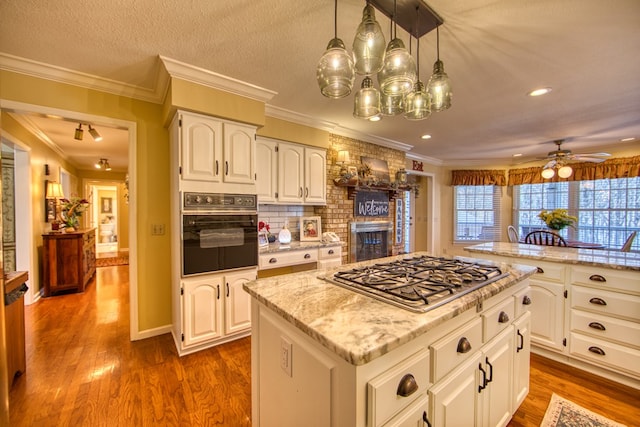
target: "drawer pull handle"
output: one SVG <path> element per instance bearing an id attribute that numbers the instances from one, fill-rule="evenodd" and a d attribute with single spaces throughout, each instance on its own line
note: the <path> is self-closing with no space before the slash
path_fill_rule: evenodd
<path id="1" fill-rule="evenodd" d="M 606 282 L 606 278 L 603 276 L 598 274 L 594 274 L 589 277 L 590 280 L 598 282 Z"/>
<path id="2" fill-rule="evenodd" d="M 536 267 L 537 269 L 537 273 L 542 274 L 544 274 L 544 270 L 540 267 Z"/>
<path id="3" fill-rule="evenodd" d="M 498 322 L 501 323 L 506 323 L 510 321 L 509 317 L 507 313 L 503 311 L 501 311 L 498 318 Z"/>
<path id="4" fill-rule="evenodd" d="M 304 259 L 308 259 L 312 256 L 311 255 L 307 253 L 307 254 L 304 255 Z"/>
<path id="5" fill-rule="evenodd" d="M 225 161 L 225 175 L 229 176 L 229 165 L 228 161 Z"/>
<path id="6" fill-rule="evenodd" d="M 230 289 L 228 281 L 226 284 L 226 297 L 229 297 L 230 293 Z"/>
<path id="7" fill-rule="evenodd" d="M 399 384 L 397 391 L 397 395 L 403 397 L 407 397 L 414 393 L 419 388 L 417 382 L 412 374 L 407 374 L 402 377 Z"/>
<path id="8" fill-rule="evenodd" d="M 531 298 L 527 295 L 526 294 L 523 298 L 522 304 L 525 305 L 531 305 Z"/>
<path id="9" fill-rule="evenodd" d="M 215 175 L 217 176 L 219 172 L 219 164 L 217 159 L 215 162 Z"/>
<path id="10" fill-rule="evenodd" d="M 588 326 L 591 328 L 602 331 L 604 331 L 606 330 L 605 326 L 598 322 L 590 322 Z"/>
<path id="11" fill-rule="evenodd" d="M 486 376 L 486 372 L 483 368 L 481 362 L 479 365 L 479 369 L 482 373 L 483 377 L 482 378 L 481 384 L 478 387 L 478 393 L 481 393 L 482 390 L 486 388 L 487 382 Z"/>
<path id="12" fill-rule="evenodd" d="M 524 337 L 521 333 L 520 330 L 517 330 L 517 334 L 520 339 L 520 342 L 517 347 L 517 352 L 519 352 L 524 349 Z"/>
<path id="13" fill-rule="evenodd" d="M 269 261 L 270 264 L 276 263 L 277 262 L 277 258 L 271 258 Z"/>
<path id="14" fill-rule="evenodd" d="M 329 250 L 328 253 L 329 255 L 333 255 L 334 254 L 334 250 Z"/>
<path id="15" fill-rule="evenodd" d="M 593 353 L 603 356 L 605 356 L 605 352 L 601 348 L 594 346 L 590 346 L 588 350 Z"/>
<path id="16" fill-rule="evenodd" d="M 457 347 L 457 352 L 463 354 L 469 352 L 472 348 L 470 343 L 466 337 L 462 337 L 459 341 Z"/>
<path id="17" fill-rule="evenodd" d="M 589 302 L 596 305 L 606 306 L 607 305 L 605 301 L 603 299 L 596 297 L 594 297 L 590 299 Z"/>

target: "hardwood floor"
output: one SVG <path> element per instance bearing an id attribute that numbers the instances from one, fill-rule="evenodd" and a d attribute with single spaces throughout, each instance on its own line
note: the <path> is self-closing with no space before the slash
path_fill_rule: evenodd
<path id="1" fill-rule="evenodd" d="M 96 275 L 83 294 L 70 294 L 47 298 L 25 308 L 27 353 L 27 372 L 16 379 L 10 393 L 10 412 L 11 426 L 192 426 L 251 426 L 250 337 L 179 358 L 169 334 L 134 342 L 129 342 L 128 266 L 98 267 Z M 531 392 L 510 423 L 511 427 L 538 426 L 543 417 L 552 392 L 571 400 L 578 404 L 629 426 L 637 425 L 640 418 L 640 392 L 543 358 L 532 355 Z"/>

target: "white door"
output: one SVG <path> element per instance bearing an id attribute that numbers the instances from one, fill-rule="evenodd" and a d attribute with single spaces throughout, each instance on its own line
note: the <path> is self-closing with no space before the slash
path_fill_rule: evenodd
<path id="1" fill-rule="evenodd" d="M 251 297 L 243 288 L 243 284 L 256 279 L 256 270 L 250 270 L 225 275 L 225 334 L 231 334 L 251 328 Z"/>
<path id="2" fill-rule="evenodd" d="M 272 203 L 276 201 L 277 185 L 277 167 L 278 163 L 277 154 L 277 142 L 259 138 L 256 142 L 256 190 L 259 203 Z"/>
<path id="3" fill-rule="evenodd" d="M 530 313 L 526 313 L 513 323 L 515 327 L 514 334 L 514 371 L 513 398 L 512 411 L 515 411 L 525 399 L 529 391 L 530 361 L 530 327 L 531 317 Z"/>
<path id="4" fill-rule="evenodd" d="M 182 113 L 181 118 L 182 123 L 181 130 L 181 155 L 182 179 L 189 180 L 215 182 L 220 182 L 222 162 L 222 123 L 207 117 Z"/>
<path id="5" fill-rule="evenodd" d="M 304 171 L 305 177 L 304 202 L 308 204 L 326 204 L 326 189 L 327 185 L 326 166 L 326 150 L 305 148 L 305 166 Z"/>
<path id="6" fill-rule="evenodd" d="M 280 143 L 278 151 L 278 198 L 279 202 L 297 203 L 302 203 L 303 199 L 303 181 L 304 175 L 303 171 L 304 165 L 304 148 L 300 146 L 290 144 Z"/>
<path id="7" fill-rule="evenodd" d="M 223 332 L 222 323 L 223 319 L 222 314 L 221 294 L 222 290 L 222 277 L 215 276 L 204 279 L 185 280 L 182 284 L 183 288 L 183 311 L 184 315 L 183 324 L 183 347 L 188 347 L 197 344 L 214 340 L 221 337 Z"/>
<path id="8" fill-rule="evenodd" d="M 255 183 L 255 128 L 231 123 L 225 123 L 224 126 L 224 182 L 230 183 L 251 184 Z"/>
<path id="9" fill-rule="evenodd" d="M 563 341 L 564 321 L 564 285 L 531 279 L 530 283 L 532 304 L 530 305 L 531 317 L 531 338 L 535 343 L 559 351 L 564 351 Z"/>

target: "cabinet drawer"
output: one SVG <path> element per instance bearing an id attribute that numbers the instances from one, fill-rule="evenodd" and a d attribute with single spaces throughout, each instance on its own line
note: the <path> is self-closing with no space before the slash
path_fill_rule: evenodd
<path id="1" fill-rule="evenodd" d="M 500 332 L 510 325 L 515 318 L 515 303 L 513 298 L 509 297 L 497 305 L 487 310 L 482 314 L 483 330 L 483 342 L 487 342 L 490 340 Z"/>
<path id="2" fill-rule="evenodd" d="M 308 251 L 292 251 L 284 253 L 270 254 L 264 254 L 259 256 L 259 269 L 265 269 L 276 268 L 285 266 L 302 264 L 316 262 L 318 258 L 318 252 L 316 248 Z"/>
<path id="3" fill-rule="evenodd" d="M 574 309 L 571 313 L 571 325 L 572 331 L 598 336 L 600 338 L 617 341 L 623 344 L 629 344 L 640 348 L 640 324 L 607 316 L 597 314 Z"/>
<path id="4" fill-rule="evenodd" d="M 324 259 L 339 258 L 342 256 L 341 247 L 339 246 L 333 246 L 331 247 L 322 247 L 318 249 L 318 259 Z"/>
<path id="5" fill-rule="evenodd" d="M 623 290 L 634 293 L 640 294 L 640 288 L 638 284 L 640 281 L 640 273 L 636 272 L 623 271 L 599 268 L 599 269 L 582 267 L 578 266 L 574 266 L 572 270 L 572 283 L 577 284 L 583 284 L 589 286 L 596 286 L 602 288 L 610 288 Z"/>
<path id="6" fill-rule="evenodd" d="M 572 286 L 572 294 L 571 296 L 573 308 L 579 308 L 610 315 L 617 317 L 624 317 L 630 320 L 640 321 L 640 297 L 632 295 L 623 294 L 615 292 L 596 289 L 579 286 Z"/>
<path id="7" fill-rule="evenodd" d="M 433 366 L 432 375 L 433 382 L 436 382 L 443 378 L 450 371 L 468 358 L 481 348 L 482 344 L 482 319 L 478 317 L 459 328 L 433 344 L 430 347 Z"/>
<path id="8" fill-rule="evenodd" d="M 525 311 L 530 311 L 531 303 L 532 305 L 531 288 L 527 287 L 514 295 L 515 303 L 515 318 L 519 318 Z"/>
<path id="9" fill-rule="evenodd" d="M 536 267 L 539 269 L 531 278 L 533 279 L 542 280 L 560 283 L 565 283 L 565 267 L 560 264 L 533 262 L 529 264 Z"/>
<path id="10" fill-rule="evenodd" d="M 612 368 L 629 372 L 635 375 L 640 375 L 640 351 L 616 344 L 595 338 L 590 337 L 577 333 L 571 333 L 570 348 L 570 354 L 595 362 L 599 365 L 608 366 Z"/>
<path id="11" fill-rule="evenodd" d="M 368 427 L 375 427 L 383 424 L 418 398 L 424 396 L 430 386 L 429 369 L 429 351 L 423 349 L 382 374 L 369 381 L 367 385 L 367 395 Z M 399 394 L 399 388 L 402 383 L 410 387 L 405 387 L 407 395 L 403 396 Z"/>

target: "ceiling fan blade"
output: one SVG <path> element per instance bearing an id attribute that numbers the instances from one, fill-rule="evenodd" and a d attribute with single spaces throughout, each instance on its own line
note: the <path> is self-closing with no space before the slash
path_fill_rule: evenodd
<path id="1" fill-rule="evenodd" d="M 572 157 L 572 160 L 582 161 L 598 163 L 603 162 L 606 160 L 605 158 L 593 157 L 581 155 L 577 155 Z"/>
<path id="2" fill-rule="evenodd" d="M 601 153 L 585 153 L 575 154 L 575 156 L 582 157 L 582 156 L 591 157 L 610 157 L 611 155 L 611 154 L 603 152 L 599 152 Z"/>

